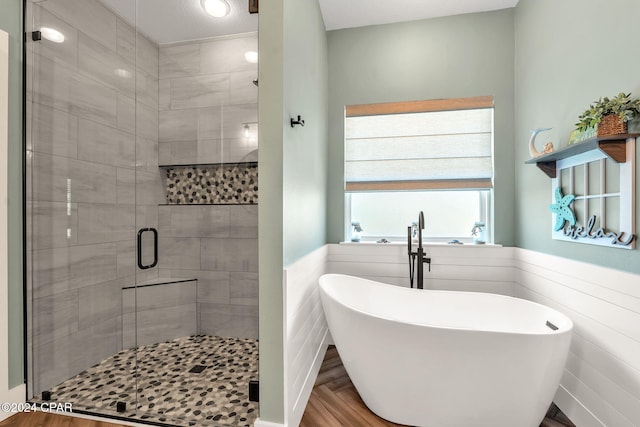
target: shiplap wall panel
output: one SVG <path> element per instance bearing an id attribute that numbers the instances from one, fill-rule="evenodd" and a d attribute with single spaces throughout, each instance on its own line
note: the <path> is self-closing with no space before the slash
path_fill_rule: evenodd
<path id="1" fill-rule="evenodd" d="M 323 246 L 284 269 L 284 274 L 286 290 L 286 304 L 285 308 L 288 321 L 293 321 L 298 313 L 299 314 L 300 308 L 313 292 L 316 286 L 310 286 L 314 280 L 324 274 L 328 250 L 327 246 Z"/>
<path id="2" fill-rule="evenodd" d="M 640 294 L 640 276 L 517 248 L 429 245 L 426 249 L 432 260 L 432 273 L 425 272 L 425 288 L 433 289 L 477 291 L 513 295 L 546 305 L 567 314 L 575 323 L 568 362 L 554 402 L 580 427 L 640 427 Z M 408 286 L 408 262 L 405 245 L 332 244 L 327 246 L 325 260 L 327 272 L 349 274 L 400 286 Z M 286 352 L 290 356 L 288 372 L 312 358 L 318 341 L 317 332 L 327 325 L 318 323 L 320 306 L 312 304 L 316 297 L 306 286 L 296 287 L 289 293 L 294 306 L 287 307 L 288 319 L 297 327 L 287 329 L 296 352 Z M 316 276 L 320 268 L 307 263 L 305 268 L 292 268 L 290 277 L 313 287 L 310 277 Z M 315 380 L 315 374 L 308 370 L 291 376 L 291 389 L 299 389 Z M 303 410 L 307 397 L 300 393 L 295 410 Z"/>
<path id="3" fill-rule="evenodd" d="M 472 290 L 476 292 L 493 293 L 509 296 L 513 296 L 514 292 L 514 285 L 512 281 L 499 281 L 495 280 L 479 283 L 474 280 L 461 280 L 439 279 L 434 279 L 428 278 L 424 284 L 425 289 L 432 289 L 452 291 L 468 291 Z"/>
<path id="4" fill-rule="evenodd" d="M 572 371 L 573 365 L 567 365 L 561 384 L 568 392 L 607 426 L 621 426 L 626 424 L 613 422 L 619 417 L 609 414 L 613 412 L 621 412 L 618 408 L 618 402 L 614 400 L 601 389 L 602 385 L 598 382 L 589 382 L 585 384 L 583 381 L 587 381 L 580 370 Z M 599 345 L 622 347 L 617 349 L 628 357 L 640 354 L 637 347 L 624 342 L 625 337 L 608 328 L 601 327 L 584 316 L 578 314 L 555 302 L 551 299 L 529 291 L 521 291 L 516 296 L 540 303 L 565 313 L 574 321 L 573 341 L 584 339 L 581 334 L 591 335 L 594 330 L 601 338 Z M 603 375 L 607 376 L 610 371 L 615 369 L 624 362 L 616 358 L 613 354 L 608 354 L 608 364 L 602 368 Z M 563 406 L 559 406 L 572 420 L 581 418 L 586 415 L 573 413 Z M 580 357 L 576 350 L 572 341 L 571 356 Z M 633 381 L 637 381 L 638 373 L 631 370 Z M 635 420 L 636 426 L 640 424 L 640 420 Z M 584 363 L 590 363 L 587 358 Z M 605 406 L 601 402 L 608 402 Z"/>
<path id="5" fill-rule="evenodd" d="M 543 253 L 517 248 L 514 253 L 514 260 L 516 265 L 522 266 L 522 263 L 527 264 L 540 266 L 550 273 L 565 275 L 594 284 L 602 288 L 609 289 L 632 296 L 636 298 L 640 298 L 640 276 L 635 274 L 603 267 L 560 257 L 552 256 Z"/>
<path id="6" fill-rule="evenodd" d="M 567 391 L 561 383 L 554 397 L 554 403 L 560 407 L 565 414 L 570 416 L 571 421 L 577 426 L 584 427 L 603 427 L 602 422 L 598 419 L 572 395 Z"/>
<path id="7" fill-rule="evenodd" d="M 300 259 L 283 270 L 284 321 L 285 347 L 284 351 L 285 357 L 284 378 L 285 388 L 285 425 L 297 426 L 301 419 L 323 359 L 327 344 L 328 327 L 321 304 L 318 285 L 318 279 L 326 270 L 328 247 L 325 245 Z"/>
<path id="8" fill-rule="evenodd" d="M 466 280 L 472 279 L 478 282 L 493 282 L 497 281 L 504 282 L 512 280 L 513 274 L 510 266 L 479 266 L 475 265 L 469 266 L 456 264 L 448 265 L 442 265 L 432 261 L 431 273 L 425 272 L 425 278 L 431 277 L 436 278 Z"/>
<path id="9" fill-rule="evenodd" d="M 332 263 L 345 263 L 351 265 L 361 264 L 365 265 L 378 264 L 383 271 L 396 275 L 400 272 L 408 273 L 408 255 L 404 254 L 399 257 L 392 257 L 393 253 L 385 257 L 387 259 L 375 259 L 383 256 L 377 256 L 373 259 L 369 259 L 365 256 L 352 256 L 347 254 L 343 254 L 339 257 L 330 257 L 328 261 Z M 481 258 L 455 258 L 442 256 L 437 251 L 433 251 L 425 256 L 432 258 L 432 268 L 435 266 L 451 266 L 488 268 L 497 267 L 508 267 L 513 266 L 511 262 L 502 258 L 495 258 L 491 257 Z"/>
<path id="10" fill-rule="evenodd" d="M 584 356 L 586 361 L 590 362 L 590 356 L 576 350 L 576 342 L 583 340 L 592 344 L 602 350 L 601 370 L 606 373 L 618 369 L 621 364 L 626 364 L 630 369 L 627 374 L 634 383 L 640 381 L 640 373 L 637 367 L 638 363 L 637 356 L 640 352 L 640 343 L 630 339 L 624 335 L 582 314 L 577 312 L 549 297 L 535 292 L 529 289 L 516 285 L 516 296 L 543 304 L 562 312 L 571 318 L 574 323 L 571 351 L 580 357 Z M 633 392 L 633 387 L 628 391 Z"/>
<path id="11" fill-rule="evenodd" d="M 579 421 L 587 425 L 624 426 L 640 426 L 640 280 L 639 276 L 624 272 L 530 251 L 518 249 L 514 256 L 517 268 L 515 291 L 517 296 L 547 305 L 565 313 L 574 321 L 574 328 L 570 355 L 561 384 L 563 388 L 558 394 L 559 405 L 575 422 Z M 572 404 L 563 390 L 580 404 Z"/>
<path id="12" fill-rule="evenodd" d="M 356 259 L 359 257 L 364 260 L 375 261 L 388 262 L 390 256 L 397 258 L 402 257 L 407 258 L 407 249 L 406 242 L 399 243 L 379 244 L 362 243 L 330 244 L 330 251 L 328 255 L 328 261 L 337 259 L 344 260 L 346 255 L 350 259 Z M 511 262 L 513 258 L 513 252 L 514 248 L 490 245 L 474 245 L 470 244 L 462 245 L 432 244 L 425 244 L 424 249 L 426 254 L 433 252 L 437 253 L 440 257 L 469 259 L 478 258 L 499 258 Z M 414 243 L 413 250 L 415 251 L 416 247 Z"/>
<path id="13" fill-rule="evenodd" d="M 328 342 L 328 332 L 324 318 L 324 314 L 322 313 L 322 320 L 318 319 L 312 329 L 306 344 L 304 347 L 305 351 L 300 352 L 299 358 L 303 361 L 314 361 L 305 372 L 303 371 L 297 372 L 295 376 L 290 383 L 293 390 L 300 390 L 297 396 L 292 396 L 292 407 L 291 416 L 287 419 L 299 422 L 304 412 L 309 397 L 314 384 L 327 348 Z"/>
<path id="14" fill-rule="evenodd" d="M 633 396 L 640 396 L 640 371 L 614 356 L 610 353 L 593 343 L 584 339 L 580 335 L 574 334 L 572 338 L 572 351 L 583 360 L 588 360 L 591 367 L 599 372 L 606 372 L 606 377 L 628 393 Z M 611 363 L 615 361 L 619 363 Z"/>
<path id="15" fill-rule="evenodd" d="M 526 272 L 543 277 L 547 277 L 555 283 L 561 283 L 563 287 L 569 288 L 580 293 L 594 296 L 597 298 L 636 312 L 640 312 L 640 298 L 625 292 L 621 292 L 612 288 L 603 286 L 597 282 L 598 278 L 596 273 L 595 278 L 591 277 L 587 280 L 586 279 L 577 277 L 571 274 L 572 270 L 554 271 L 550 272 L 543 266 L 523 262 L 519 264 L 519 269 Z M 599 278 L 602 280 L 611 281 L 611 278 Z M 640 283 L 636 282 L 636 287 L 640 287 Z"/>
<path id="16" fill-rule="evenodd" d="M 621 414 L 625 414 L 626 418 L 640 420 L 640 400 L 614 382 L 611 378 L 592 366 L 583 359 L 572 352 L 569 356 L 566 367 L 566 371 L 580 373 L 581 382 L 584 384 L 598 384 L 598 389 L 593 391 L 607 397 L 609 401 L 615 402 L 615 407 Z"/>
<path id="17" fill-rule="evenodd" d="M 290 353 L 290 366 L 294 367 L 291 372 L 290 382 L 292 390 L 301 390 L 304 382 L 308 374 L 308 370 L 300 369 L 296 367 L 304 367 L 306 363 L 314 358 L 318 350 L 318 343 L 321 343 L 326 332 L 326 324 L 324 317 L 322 306 L 317 303 L 320 295 L 316 293 L 313 297 L 308 300 L 308 315 L 299 329 L 299 333 L 290 341 L 292 348 L 300 349 L 295 353 Z M 300 397 L 296 395 L 296 400 Z"/>
<path id="18" fill-rule="evenodd" d="M 582 313 L 586 315 L 597 316 L 598 322 L 604 326 L 612 329 L 637 341 L 640 341 L 640 313 L 620 306 L 605 299 L 600 295 L 596 295 L 580 291 L 567 286 L 563 282 L 556 279 L 542 277 L 536 274 L 531 274 L 524 271 L 522 277 L 535 285 L 535 291 L 563 302 L 563 305 L 578 313 Z"/>
<path id="19" fill-rule="evenodd" d="M 396 278 L 407 277 L 409 273 L 407 261 L 403 264 L 397 263 L 361 262 L 330 262 L 331 267 L 329 271 L 333 273 L 348 274 L 356 276 L 368 275 L 374 277 L 392 277 Z"/>
<path id="20" fill-rule="evenodd" d="M 604 399 L 586 384 L 573 374 L 565 370 L 561 380 L 561 384 L 592 413 L 595 418 L 600 422 L 602 426 L 611 427 L 636 427 L 638 426 L 623 415 L 606 399 Z"/>
<path id="21" fill-rule="evenodd" d="M 574 333 L 593 343 L 607 352 L 612 356 L 630 365 L 633 369 L 640 370 L 640 342 L 628 336 L 616 328 L 618 324 L 636 335 L 635 330 L 640 324 L 640 315 L 613 305 L 608 312 L 610 317 L 606 318 L 596 310 L 607 304 L 602 300 L 597 304 L 575 304 L 569 299 L 580 294 L 579 292 L 566 292 L 561 283 L 535 275 L 525 273 L 518 276 L 515 296 L 533 300 L 560 310 L 571 317 L 574 323 Z M 616 318 L 617 314 L 624 314 L 626 318 L 631 318 L 634 323 L 630 325 L 621 324 Z M 593 297 L 594 302 L 598 298 Z"/>
<path id="22" fill-rule="evenodd" d="M 424 271 L 424 285 L 426 289 L 434 289 L 499 293 L 505 295 L 513 295 L 513 248 L 468 245 L 463 246 L 430 245 L 426 246 L 427 256 L 431 257 L 431 272 L 426 264 Z M 406 245 L 391 244 L 387 245 L 355 244 L 330 244 L 329 248 L 327 272 L 352 275 L 399 286 L 409 287 L 409 269 Z"/>

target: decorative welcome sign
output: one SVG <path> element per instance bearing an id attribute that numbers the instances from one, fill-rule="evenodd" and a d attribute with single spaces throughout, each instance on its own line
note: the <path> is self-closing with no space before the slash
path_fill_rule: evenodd
<path id="1" fill-rule="evenodd" d="M 560 187 L 556 187 L 555 193 L 556 203 L 550 205 L 549 208 L 555 215 L 555 222 L 554 231 L 563 233 L 563 237 L 568 237 L 573 240 L 584 239 L 589 239 L 593 240 L 600 239 L 608 240 L 610 245 L 629 246 L 635 241 L 635 235 L 630 233 L 625 234 L 606 230 L 601 226 L 596 229 L 599 220 L 596 215 L 591 215 L 588 220 L 586 225 L 578 225 L 575 214 L 570 206 L 576 198 L 575 194 L 563 196 Z"/>
<path id="2" fill-rule="evenodd" d="M 556 164 L 556 178 L 552 179 L 553 201 L 549 208 L 554 217 L 552 237 L 557 240 L 627 249 L 634 249 L 636 240 L 634 219 L 635 215 L 634 185 L 635 179 L 635 138 L 626 143 L 626 162 L 616 163 L 600 150 L 589 151 L 576 156 L 560 160 Z"/>

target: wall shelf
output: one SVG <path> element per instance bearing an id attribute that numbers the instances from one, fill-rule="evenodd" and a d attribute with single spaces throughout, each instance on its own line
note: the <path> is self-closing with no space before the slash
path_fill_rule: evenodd
<path id="1" fill-rule="evenodd" d="M 626 162 L 626 143 L 640 136 L 640 132 L 631 134 L 624 134 L 591 138 L 581 142 L 573 144 L 554 152 L 547 154 L 525 161 L 526 164 L 536 164 L 545 174 L 551 178 L 556 178 L 556 162 L 560 160 L 576 156 L 591 151 L 598 150 L 609 158 L 618 163 L 622 163 Z"/>

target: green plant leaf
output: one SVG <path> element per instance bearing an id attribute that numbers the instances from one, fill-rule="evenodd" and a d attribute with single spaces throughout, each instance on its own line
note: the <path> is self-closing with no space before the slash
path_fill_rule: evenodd
<path id="1" fill-rule="evenodd" d="M 590 127 L 596 126 L 601 120 L 603 116 L 610 114 L 617 114 L 623 122 L 627 122 L 633 119 L 636 115 L 640 113 L 640 99 L 631 99 L 631 93 L 620 92 L 617 96 L 610 98 L 606 96 L 600 98 L 589 106 L 578 118 L 580 120 L 576 124 L 578 130 L 583 131 Z"/>

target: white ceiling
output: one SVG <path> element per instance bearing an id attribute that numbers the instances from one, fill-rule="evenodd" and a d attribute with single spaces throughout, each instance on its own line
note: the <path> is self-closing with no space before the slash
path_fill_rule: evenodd
<path id="1" fill-rule="evenodd" d="M 205 13 L 200 4 L 200 0 L 139 0 L 135 2 L 130 0 L 99 0 L 106 6 L 121 16 L 158 44 L 165 44 L 206 38 L 224 35 L 258 31 L 258 14 L 248 14 L 248 0 L 227 0 L 232 8 L 230 14 L 224 18 L 214 18 Z"/>
<path id="2" fill-rule="evenodd" d="M 138 0 L 134 3 L 130 0 L 101 0 L 105 5 L 137 27 L 142 32 L 159 44 L 164 44 L 205 38 L 223 35 L 258 31 L 258 15 L 248 13 L 248 0 L 227 0 L 231 6 L 231 14 L 224 18 L 213 18 L 206 14 L 200 6 L 200 0 Z M 519 0 L 319 0 L 327 31 L 331 30 L 414 20 L 502 9 L 514 7 Z M 263 0 L 261 7 L 269 7 L 269 1 Z"/>
<path id="3" fill-rule="evenodd" d="M 430 18 L 463 14 L 496 10 L 514 7 L 519 0 L 319 0 L 320 5 L 327 30 L 331 30 L 408 21 Z"/>

